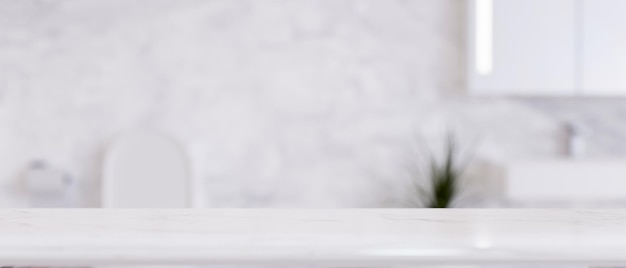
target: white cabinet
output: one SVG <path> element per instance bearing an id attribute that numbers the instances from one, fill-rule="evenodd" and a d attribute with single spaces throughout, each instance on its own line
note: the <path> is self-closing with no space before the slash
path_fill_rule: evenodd
<path id="1" fill-rule="evenodd" d="M 470 93 L 480 95 L 549 96 L 626 96 L 626 0 L 471 0 L 469 7 L 468 80 Z"/>
<path id="2" fill-rule="evenodd" d="M 582 86 L 585 95 L 596 96 L 613 96 L 626 95 L 626 0 L 582 0 L 581 30 L 582 68 Z"/>
<path id="3" fill-rule="evenodd" d="M 469 81 L 470 89 L 473 93 L 494 95 L 570 95 L 576 93 L 575 80 L 576 0 L 474 0 L 470 2 L 469 23 L 472 30 L 469 36 Z"/>

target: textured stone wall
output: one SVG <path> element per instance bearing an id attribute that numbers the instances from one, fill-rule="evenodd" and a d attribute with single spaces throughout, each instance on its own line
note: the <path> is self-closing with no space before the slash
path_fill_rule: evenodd
<path id="1" fill-rule="evenodd" d="M 575 114 L 569 112 L 580 104 L 565 101 L 495 99 L 470 97 L 464 89 L 464 0 L 168 0 L 58 0 L 52 1 L 0 0 L 0 207 L 26 207 L 25 194 L 19 190 L 19 175 L 30 160 L 40 158 L 68 170 L 82 182 L 83 206 L 97 206 L 101 159 L 107 143 L 116 135 L 137 127 L 154 128 L 177 138 L 195 152 L 205 186 L 208 207 L 378 207 L 401 190 L 407 158 L 405 152 L 417 144 L 436 144 L 446 126 L 455 130 L 464 142 L 480 137 L 478 162 L 524 157 L 553 156 L 562 152 L 562 119 L 585 117 L 606 112 L 603 104 L 585 104 L 587 113 Z M 589 145 L 592 154 L 614 154 L 617 149 L 603 141 Z M 615 133 L 610 141 L 625 146 Z M 606 121 L 603 130 L 618 132 Z M 477 185 L 491 188 L 491 184 L 478 181 Z"/>

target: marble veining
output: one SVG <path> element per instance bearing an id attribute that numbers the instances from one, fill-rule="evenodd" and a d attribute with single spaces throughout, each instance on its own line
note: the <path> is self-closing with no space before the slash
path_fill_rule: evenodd
<path id="1" fill-rule="evenodd" d="M 172 265 L 293 265 L 334 266 L 341 265 L 365 267 L 421 265 L 499 265 L 503 267 L 536 265 L 540 267 L 618 266 L 626 264 L 626 257 L 623 253 L 626 248 L 626 212 L 619 210 L 470 210 L 358 209 L 304 210 L 272 209 L 158 210 L 57 210 L 0 210 L 0 262 L 18 265 L 57 265 L 66 266 L 167 264 Z"/>

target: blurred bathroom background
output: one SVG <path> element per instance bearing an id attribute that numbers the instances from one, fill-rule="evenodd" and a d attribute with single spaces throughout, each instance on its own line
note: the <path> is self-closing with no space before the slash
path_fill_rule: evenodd
<path id="1" fill-rule="evenodd" d="M 551 97 L 538 94 L 483 94 L 473 71 L 474 53 L 472 11 L 481 0 L 30 0 L 0 0 L 0 208 L 46 207 L 103 207 L 103 184 L 118 166 L 106 164 L 116 140 L 137 130 L 158 133 L 180 147 L 186 176 L 171 178 L 192 188 L 196 207 L 217 208 L 264 207 L 322 208 L 405 207 L 415 180 L 428 181 L 428 161 L 417 152 L 441 149 L 447 133 L 454 133 L 460 145 L 471 147 L 472 155 L 461 189 L 472 197 L 457 207 L 626 207 L 626 101 L 614 96 L 582 96 L 560 92 Z M 148 177 L 127 185 L 123 180 L 107 191 L 122 190 L 140 199 L 153 189 Z M 495 36 L 495 69 L 505 65 L 499 44 L 512 46 Z M 136 160 L 143 169 L 159 170 L 158 162 Z M 495 33 L 511 32 L 527 38 L 529 34 L 518 28 L 508 31 L 495 26 Z M 532 61 L 536 51 L 509 49 Z M 517 5 L 550 1 L 496 0 Z M 573 65 L 547 56 L 545 64 Z M 129 159 L 146 157 L 152 153 L 133 153 Z M 553 0 L 565 6 L 578 0 Z M 508 11 L 502 5 L 491 12 Z M 498 23 L 502 16 L 495 16 L 492 23 Z"/>

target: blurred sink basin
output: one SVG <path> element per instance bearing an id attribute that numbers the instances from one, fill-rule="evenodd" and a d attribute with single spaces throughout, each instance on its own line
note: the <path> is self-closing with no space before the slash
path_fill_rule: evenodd
<path id="1" fill-rule="evenodd" d="M 517 161 L 506 164 L 505 169 L 505 186 L 506 196 L 511 200 L 570 200 L 574 201 L 601 200 L 626 200 L 626 159 L 594 160 L 554 159 L 555 160 Z"/>

